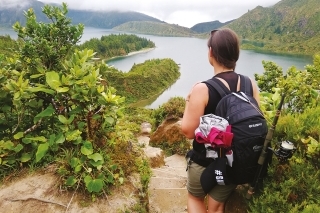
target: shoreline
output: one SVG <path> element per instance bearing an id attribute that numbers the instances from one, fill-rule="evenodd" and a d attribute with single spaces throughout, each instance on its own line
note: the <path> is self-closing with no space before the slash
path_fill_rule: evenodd
<path id="1" fill-rule="evenodd" d="M 105 62 L 112 61 L 114 59 L 127 57 L 130 56 L 142 53 L 145 53 L 153 50 L 157 47 L 152 47 L 154 48 L 145 48 L 138 51 L 131 52 L 126 55 L 119 56 L 115 56 L 105 60 L 107 61 Z"/>
<path id="2" fill-rule="evenodd" d="M 127 56 L 135 55 L 136 54 L 148 52 L 153 50 L 157 47 L 152 47 L 154 48 L 145 48 L 138 51 L 131 52 L 126 55 Z"/>

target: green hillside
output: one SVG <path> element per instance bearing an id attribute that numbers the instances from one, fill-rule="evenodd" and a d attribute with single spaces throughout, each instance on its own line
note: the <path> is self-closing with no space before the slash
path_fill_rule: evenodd
<path id="1" fill-rule="evenodd" d="M 208 22 L 199 23 L 190 28 L 192 30 L 198 33 L 203 33 L 210 32 L 211 30 L 220 28 L 232 22 L 233 20 L 223 23 L 217 20 L 216 21 Z"/>
<path id="2" fill-rule="evenodd" d="M 144 21 L 131 21 L 133 22 L 128 22 L 113 28 L 114 29 L 116 30 L 129 32 L 136 33 L 147 34 L 165 36 L 175 36 L 188 37 L 192 37 L 197 35 L 197 33 L 188 28 L 184 27 L 174 24 L 161 23 Z"/>
<path id="3" fill-rule="evenodd" d="M 259 6 L 245 14 L 241 17 L 226 26 L 236 31 L 243 40 L 243 48 L 262 50 L 266 50 L 274 52 L 299 53 L 311 55 L 320 51 L 320 7 L 319 0 L 283 0 L 271 7 L 265 8 Z"/>

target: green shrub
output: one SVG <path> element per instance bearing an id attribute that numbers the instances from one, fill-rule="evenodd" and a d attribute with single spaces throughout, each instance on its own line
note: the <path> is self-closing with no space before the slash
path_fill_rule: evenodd
<path id="1" fill-rule="evenodd" d="M 182 118 L 183 116 L 185 105 L 185 99 L 181 97 L 172 97 L 174 98 L 170 98 L 167 103 L 162 104 L 159 108 L 154 110 L 153 112 L 153 116 L 155 119 L 155 123 L 156 127 L 160 125 L 166 118 L 171 118 L 175 119 Z"/>
<path id="2" fill-rule="evenodd" d="M 266 213 L 281 212 L 286 213 L 288 212 L 293 213 L 308 212 L 312 209 L 319 210 L 320 200 L 318 199 L 320 196 L 320 172 L 315 169 L 313 165 L 302 157 L 293 157 L 289 162 L 289 164 L 280 165 L 274 165 L 278 162 L 276 160 L 273 165 L 269 170 L 270 177 L 266 179 L 262 193 L 258 197 L 254 197 L 251 203 L 249 203 L 249 212 L 256 213 Z"/>

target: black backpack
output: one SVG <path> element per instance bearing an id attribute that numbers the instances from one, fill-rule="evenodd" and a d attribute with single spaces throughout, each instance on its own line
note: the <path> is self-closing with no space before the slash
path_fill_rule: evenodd
<path id="1" fill-rule="evenodd" d="M 219 102 L 216 108 L 215 115 L 222 117 L 228 120 L 232 130 L 231 130 L 234 135 L 232 142 L 231 148 L 233 152 L 233 164 L 229 172 L 233 183 L 238 184 L 251 183 L 255 177 L 258 167 L 258 161 L 268 130 L 267 123 L 256 101 L 253 96 L 253 90 L 251 80 L 246 76 L 240 75 L 240 91 L 236 92 L 232 92 L 219 80 L 215 78 L 205 81 L 218 91 L 222 98 Z"/>

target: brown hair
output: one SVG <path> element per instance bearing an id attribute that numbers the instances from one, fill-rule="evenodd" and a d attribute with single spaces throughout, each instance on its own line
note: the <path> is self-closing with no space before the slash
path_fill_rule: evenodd
<path id="1" fill-rule="evenodd" d="M 233 69 L 234 70 L 238 59 L 240 50 L 239 49 L 239 40 L 237 35 L 235 32 L 228 28 L 224 28 L 224 29 L 215 30 L 211 31 L 210 37 L 207 43 L 207 44 L 210 49 L 211 46 L 212 54 L 213 56 L 218 63 L 221 64 L 227 68 Z"/>

